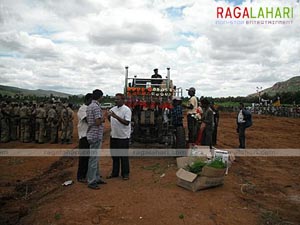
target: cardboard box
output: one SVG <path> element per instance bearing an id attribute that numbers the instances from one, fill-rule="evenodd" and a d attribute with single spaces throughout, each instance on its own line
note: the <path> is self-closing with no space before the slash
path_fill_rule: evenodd
<path id="1" fill-rule="evenodd" d="M 209 146 L 192 145 L 190 145 L 187 153 L 188 156 L 192 156 L 205 157 L 209 159 L 213 156 L 212 155 L 211 150 Z"/>
<path id="2" fill-rule="evenodd" d="M 217 158 L 221 158 L 224 163 L 228 165 L 229 161 L 229 153 L 230 152 L 226 151 L 215 149 L 214 152 L 214 156 L 212 157 Z"/>
<path id="3" fill-rule="evenodd" d="M 234 155 L 228 151 L 221 150 L 215 149 L 213 154 L 214 158 L 221 158 L 222 160 L 226 165 L 227 166 L 226 175 L 228 174 L 228 169 L 232 164 L 235 159 Z"/>
<path id="4" fill-rule="evenodd" d="M 182 168 L 179 169 L 176 174 L 177 178 L 178 178 L 177 183 L 178 186 L 185 188 L 194 192 L 205 189 L 218 186 L 223 185 L 226 168 L 222 169 L 218 169 L 206 166 L 204 166 L 200 175 L 195 174 L 185 170 Z"/>
<path id="5" fill-rule="evenodd" d="M 226 168 L 220 169 L 215 168 L 207 166 L 204 166 L 202 169 L 200 176 L 201 174 L 201 176 L 210 177 L 224 177 L 226 170 Z"/>
<path id="6" fill-rule="evenodd" d="M 177 163 L 177 167 L 180 168 L 185 168 L 189 165 L 190 165 L 197 160 L 200 159 L 204 161 L 205 161 L 208 159 L 204 156 L 200 157 L 177 157 L 176 159 Z"/>
<path id="7" fill-rule="evenodd" d="M 185 168 L 189 165 L 195 161 L 195 157 L 177 157 L 176 160 L 177 164 L 177 168 Z"/>

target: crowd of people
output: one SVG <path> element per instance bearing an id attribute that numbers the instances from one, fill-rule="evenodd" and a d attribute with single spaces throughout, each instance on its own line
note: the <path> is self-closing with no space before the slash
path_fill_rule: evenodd
<path id="1" fill-rule="evenodd" d="M 49 142 L 53 144 L 59 141 L 63 144 L 71 144 L 73 135 L 73 122 L 74 114 L 71 103 L 54 102 L 52 101 L 36 103 L 25 101 L 22 103 L 13 102 L 9 103 L 2 101 L 0 107 L 0 142 L 5 143 L 11 141 L 18 141 L 25 143 L 34 142 L 42 144 L 43 143 Z"/>
<path id="2" fill-rule="evenodd" d="M 79 182 L 87 183 L 88 187 L 94 189 L 100 189 L 99 184 L 107 184 L 100 175 L 99 160 L 100 153 L 103 137 L 104 123 L 108 120 L 111 126 L 110 145 L 112 160 L 112 172 L 105 178 L 110 179 L 118 177 L 121 175 L 124 180 L 128 180 L 130 171 L 128 154 L 131 132 L 131 125 L 132 113 L 130 108 L 124 104 L 125 100 L 125 96 L 121 93 L 115 94 L 115 106 L 108 111 L 102 111 L 100 105 L 103 95 L 101 90 L 97 89 L 90 93 L 86 94 L 83 105 L 79 109 L 77 113 L 78 121 L 79 150 L 89 150 L 89 153 L 79 157 L 77 176 Z M 74 113 L 72 109 L 72 103 L 50 102 L 37 104 L 26 102 L 19 104 L 13 102 L 9 104 L 2 102 L 0 110 L 1 128 L 1 142 L 5 142 L 18 140 L 22 142 L 51 143 L 58 143 L 59 138 L 62 144 L 71 144 L 73 136 L 73 123 Z M 196 89 L 192 87 L 187 90 L 190 98 L 187 104 L 182 104 L 182 99 L 179 97 L 173 97 L 173 107 L 171 110 L 171 122 L 175 129 L 183 128 L 183 109 L 187 109 L 188 142 L 192 144 L 204 145 L 211 147 L 217 143 L 217 134 L 219 119 L 219 113 L 215 105 L 206 98 L 201 97 L 199 100 L 196 96 Z M 242 104 L 239 113 L 237 116 L 237 131 L 239 134 L 240 148 L 245 148 L 245 130 L 248 126 L 246 124 L 246 112 Z"/>
<path id="3" fill-rule="evenodd" d="M 257 114 L 271 115 L 283 117 L 287 117 L 300 118 L 300 106 L 296 105 L 287 107 L 288 106 L 274 106 L 270 105 L 264 106 L 259 105 L 257 106 L 251 107 L 251 109 L 250 110 Z"/>
<path id="4" fill-rule="evenodd" d="M 285 106 L 283 105 L 279 106 L 275 106 L 271 104 L 267 105 L 262 105 L 256 104 L 253 106 L 247 106 L 246 109 L 250 111 L 254 114 L 263 115 L 268 115 L 281 117 L 285 117 L 300 118 L 300 107 L 299 105 Z M 222 110 L 222 111 L 227 112 L 235 112 L 237 111 L 239 107 L 238 106 L 232 107 L 224 107 L 223 105 Z"/>
<path id="5" fill-rule="evenodd" d="M 172 123 L 175 128 L 179 126 L 183 126 L 183 108 L 187 109 L 187 118 L 188 138 L 188 142 L 192 144 L 203 145 L 209 146 L 210 148 L 217 143 L 217 133 L 219 121 L 219 111 L 215 106 L 213 102 L 209 102 L 208 98 L 201 97 L 199 101 L 196 95 L 196 90 L 193 86 L 187 90 L 190 97 L 188 103 L 183 105 L 181 99 L 182 98 L 175 97 L 173 100 L 173 109 L 171 110 L 172 118 Z"/>
<path id="6" fill-rule="evenodd" d="M 196 89 L 192 87 L 187 90 L 190 97 L 187 105 L 182 106 L 187 109 L 187 116 L 188 138 L 188 142 L 192 144 L 208 146 L 211 148 L 217 144 L 217 136 L 219 120 L 219 112 L 216 106 L 206 98 L 201 97 L 199 102 L 195 95 L 196 93 Z M 245 108 L 243 103 L 240 103 L 238 113 L 236 117 L 237 131 L 239 140 L 239 144 L 238 149 L 246 149 L 246 137 L 245 133 L 246 129 L 252 126 L 252 119 L 251 112 Z M 176 113 L 174 113 L 176 116 L 178 110 L 176 106 Z M 179 105 L 176 103 L 175 101 L 175 105 Z"/>
<path id="7" fill-rule="evenodd" d="M 89 157 L 85 156 L 80 156 L 78 165 L 77 178 L 79 182 L 87 183 L 89 188 L 94 189 L 99 189 L 101 184 L 107 184 L 100 175 L 99 160 L 103 136 L 103 127 L 107 118 L 110 122 L 111 127 L 110 142 L 110 147 L 112 159 L 112 170 L 110 175 L 105 178 L 109 179 L 116 178 L 121 175 L 124 180 L 128 180 L 130 170 L 128 154 L 129 144 L 131 133 L 131 124 L 132 114 L 131 109 L 124 104 L 125 100 L 125 95 L 118 93 L 115 97 L 115 106 L 107 112 L 102 112 L 100 105 L 103 94 L 101 90 L 96 89 L 92 93 L 85 95 L 85 104 L 80 107 L 78 111 L 78 123 L 79 149 L 93 151 L 93 154 L 89 154 Z M 198 107 L 198 100 L 195 96 L 195 88 L 191 88 L 187 90 L 190 97 L 188 105 L 182 105 L 182 100 L 178 97 L 173 97 L 173 107 L 171 110 L 171 122 L 176 129 L 183 126 L 183 107 L 188 109 L 187 116 L 188 121 L 189 141 L 191 143 L 206 145 L 211 147 L 216 143 L 216 139 L 219 116 L 218 110 L 205 98 L 201 98 Z"/>

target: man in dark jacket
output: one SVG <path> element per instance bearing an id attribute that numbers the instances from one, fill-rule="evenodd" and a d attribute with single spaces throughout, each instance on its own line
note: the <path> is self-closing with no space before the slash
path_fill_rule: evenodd
<path id="1" fill-rule="evenodd" d="M 211 105 L 212 112 L 213 110 L 214 120 L 214 126 L 212 136 L 212 144 L 215 145 L 217 144 L 217 135 L 219 120 L 219 111 L 217 106 L 213 103 Z"/>
<path id="2" fill-rule="evenodd" d="M 250 127 L 252 124 L 251 117 L 251 113 L 247 110 L 244 108 L 244 104 L 242 103 L 240 103 L 239 109 L 240 109 L 239 113 L 237 115 L 237 132 L 239 135 L 239 148 L 244 149 L 245 149 L 245 132 L 246 128 Z"/>
<path id="3" fill-rule="evenodd" d="M 204 145 L 209 146 L 211 149 L 212 147 L 212 137 L 214 126 L 214 120 L 213 111 L 210 107 L 210 103 L 208 99 L 206 98 L 205 98 L 201 100 L 201 104 L 203 111 L 202 122 L 201 126 L 204 127 L 202 142 L 201 144 Z"/>

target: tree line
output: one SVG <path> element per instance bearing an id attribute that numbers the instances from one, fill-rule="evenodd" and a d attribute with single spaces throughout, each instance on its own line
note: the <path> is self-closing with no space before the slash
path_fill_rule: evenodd
<path id="1" fill-rule="evenodd" d="M 30 102 L 34 101 L 37 102 L 45 102 L 53 99 L 58 100 L 62 102 L 70 102 L 74 104 L 78 104 L 78 105 L 82 104 L 84 99 L 84 95 L 71 95 L 67 97 L 60 97 L 52 95 L 48 96 L 24 95 L 16 94 L 12 96 L 10 95 L 0 94 L 0 101 L 17 102 L 29 101 Z M 279 96 L 281 104 L 285 104 L 289 105 L 292 104 L 296 104 L 296 105 L 300 104 L 300 91 L 295 92 L 281 92 L 274 95 L 270 95 L 264 92 L 260 97 L 260 98 L 266 100 L 272 100 L 272 102 L 275 102 Z M 236 97 L 230 96 L 228 97 L 215 97 L 217 98 L 210 97 L 206 97 L 210 100 L 208 101 L 220 104 L 231 103 L 237 103 L 242 102 L 248 104 L 255 103 L 259 103 L 259 97 L 257 96 L 238 96 Z M 113 98 L 107 95 L 103 97 L 103 103 L 108 102 L 113 102 Z M 190 97 L 184 97 L 182 102 L 187 102 Z"/>
<path id="2" fill-rule="evenodd" d="M 272 102 L 275 102 L 278 98 L 279 97 L 281 104 L 285 104 L 289 105 L 292 104 L 296 104 L 296 105 L 300 104 L 300 91 L 296 91 L 298 92 L 283 92 L 277 93 L 274 95 L 270 95 L 266 93 L 263 93 L 260 97 L 261 99 L 268 100 L 272 100 Z M 228 96 L 230 97 L 211 98 L 212 101 L 220 103 L 232 102 L 236 102 L 251 103 L 259 103 L 259 97 L 257 96 L 248 96 L 244 97 L 238 96 L 239 97 L 234 97 Z"/>

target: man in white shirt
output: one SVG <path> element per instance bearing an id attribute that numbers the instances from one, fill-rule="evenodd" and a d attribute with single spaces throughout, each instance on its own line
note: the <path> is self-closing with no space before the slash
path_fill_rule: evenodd
<path id="1" fill-rule="evenodd" d="M 195 143 L 197 136 L 197 129 L 198 131 L 197 121 L 195 117 L 196 113 L 197 113 L 198 103 L 195 93 L 196 92 L 195 88 L 192 87 L 188 89 L 187 88 L 188 94 L 190 97 L 189 102 L 187 106 L 184 106 L 188 109 L 187 111 L 187 115 L 188 131 L 189 143 Z"/>
<path id="2" fill-rule="evenodd" d="M 88 124 L 86 118 L 86 112 L 87 106 L 91 103 L 92 99 L 92 95 L 93 94 L 90 93 L 86 94 L 84 99 L 84 103 L 79 109 L 77 114 L 78 118 L 78 127 L 79 147 L 80 155 L 79 157 L 77 175 L 77 181 L 86 183 L 86 176 L 88 168 L 89 154 L 89 145 L 86 134 L 87 134 Z"/>
<path id="3" fill-rule="evenodd" d="M 116 105 L 110 110 L 108 114 L 108 118 L 111 124 L 111 130 L 110 145 L 113 164 L 112 170 L 111 174 L 107 177 L 108 179 L 118 177 L 120 169 L 120 163 L 121 165 L 121 175 L 124 180 L 128 180 L 130 171 L 128 154 L 130 134 L 131 134 L 131 119 L 132 113 L 130 109 L 124 104 L 125 98 L 124 94 L 119 93 L 115 95 L 115 101 Z"/>

